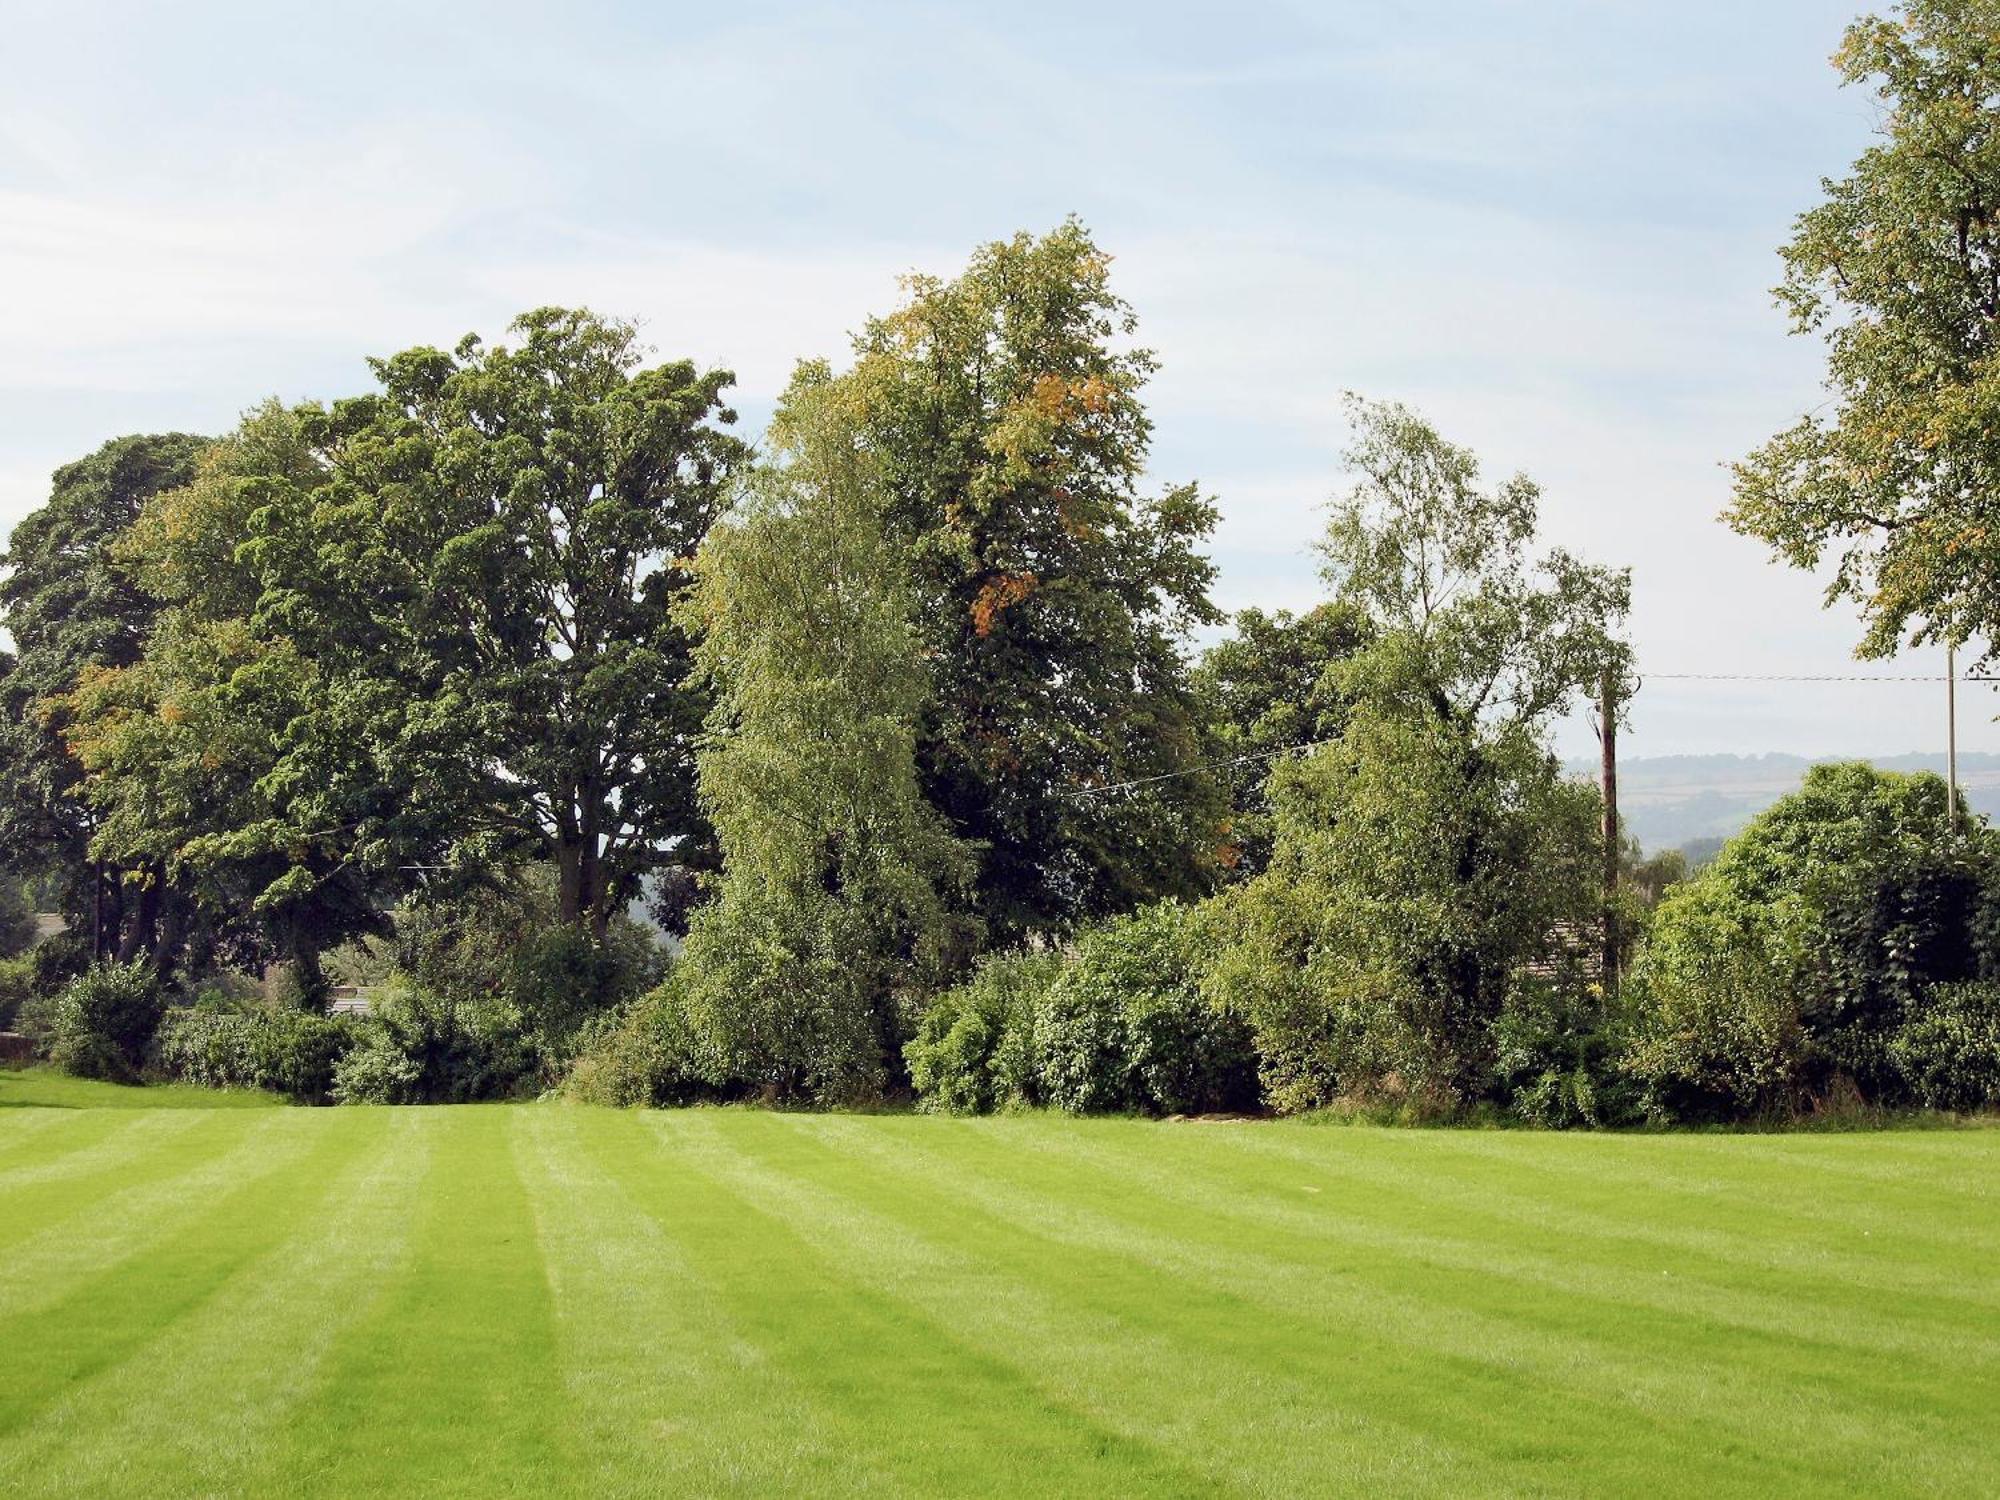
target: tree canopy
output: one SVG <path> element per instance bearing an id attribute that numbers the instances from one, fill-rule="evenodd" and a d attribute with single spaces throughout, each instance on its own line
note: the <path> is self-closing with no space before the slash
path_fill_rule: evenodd
<path id="1" fill-rule="evenodd" d="M 1882 105 L 1880 136 L 1844 177 L 1824 183 L 1825 199 L 1797 219 L 1777 296 L 1799 332 L 1819 334 L 1826 343 L 1829 401 L 1738 464 L 1730 523 L 1804 569 L 1835 561 L 1829 599 L 1852 599 L 1864 613 L 1863 654 L 1889 655 L 1905 641 L 1993 639 L 2000 621 L 2000 223 L 2000 7 L 1993 0 L 1910 0 L 1895 18 L 1866 17 L 1851 26 L 1834 60 L 1846 84 L 1871 84 Z"/>

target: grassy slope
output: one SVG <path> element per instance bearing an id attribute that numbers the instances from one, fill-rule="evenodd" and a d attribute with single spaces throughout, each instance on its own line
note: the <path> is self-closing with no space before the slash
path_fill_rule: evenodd
<path id="1" fill-rule="evenodd" d="M 646 1115 L 525 1106 L 439 1110 L 0 1109 L 0 1494 L 62 1494 L 1263 1493 L 1977 1494 L 2000 1491 L 2000 1130 L 1833 1136 L 1583 1136 L 1027 1119 L 963 1122 L 707 1111 Z M 0 1073 L 0 1105 L 35 1081 Z"/>

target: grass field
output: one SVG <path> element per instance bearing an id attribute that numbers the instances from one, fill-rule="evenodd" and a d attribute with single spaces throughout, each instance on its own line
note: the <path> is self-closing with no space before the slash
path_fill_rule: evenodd
<path id="1" fill-rule="evenodd" d="M 0 1495 L 699 1494 L 2000 1494 L 2000 1130 L 1797 1136 L 1573 1136 L 1243 1124 L 784 1116 L 743 1110 L 628 1114 L 545 1105 L 337 1110 L 106 1107 L 169 1097 L 0 1072 L 0 1140 Z"/>

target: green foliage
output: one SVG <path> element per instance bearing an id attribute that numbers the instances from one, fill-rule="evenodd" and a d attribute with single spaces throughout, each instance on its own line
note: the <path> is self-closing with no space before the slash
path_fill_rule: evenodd
<path id="1" fill-rule="evenodd" d="M 17 1029 L 22 1010 L 36 994 L 34 985 L 35 969 L 31 956 L 23 955 L 12 959 L 0 959 L 0 1031 L 13 1031 Z"/>
<path id="2" fill-rule="evenodd" d="M 556 872 L 543 867 L 512 871 L 468 889 L 426 893 L 397 914 L 397 965 L 420 991 L 457 999 L 504 1001 L 520 1011 L 550 1075 L 561 1072 L 590 1023 L 652 987 L 661 977 L 666 957 L 650 931 L 621 913 L 609 920 L 602 936 L 560 920 Z"/>
<path id="3" fill-rule="evenodd" d="M 511 1097 L 531 1086 L 535 1076 L 535 1053 L 519 1011 L 504 1002 L 464 1000 L 405 990 L 382 1002 L 359 1030 L 358 1042 L 334 1067 L 331 1092 L 337 1103 L 416 1104 L 460 1103 Z"/>
<path id="4" fill-rule="evenodd" d="M 965 982 L 936 996 L 928 1005 L 903 1053 L 921 1109 L 935 1113 L 974 1114 L 1040 1101 L 1039 1059 L 1035 1048 L 1036 1018 L 1064 964 L 1057 953 L 1015 951 L 985 955 Z"/>
<path id="5" fill-rule="evenodd" d="M 37 932 L 34 914 L 23 882 L 0 870 L 0 961 L 11 960 L 25 953 L 34 942 Z"/>
<path id="6" fill-rule="evenodd" d="M 332 1097 L 336 1068 L 355 1044 L 359 1026 L 348 1018 L 316 1015 L 293 1009 L 238 1008 L 216 1000 L 205 1000 L 192 1007 L 168 1011 L 158 1033 L 158 1063 L 164 1073 L 183 1082 L 210 1088 L 248 1088 L 280 1093 L 299 1103 L 324 1104 Z"/>
<path id="7" fill-rule="evenodd" d="M 794 384 L 780 460 L 753 473 L 732 516 L 712 533 L 696 563 L 697 584 L 686 613 L 702 632 L 697 656 L 717 695 L 700 769 L 701 796 L 725 857 L 717 900 L 695 914 L 680 962 L 690 1022 L 715 1060 L 714 1082 L 777 1098 L 832 1104 L 879 1098 L 901 1049 L 907 1000 L 950 967 L 967 937 L 941 898 L 965 878 L 968 855 L 922 798 L 915 759 L 916 728 L 932 692 L 914 627 L 902 553 L 883 530 L 881 479 L 833 390 Z"/>
<path id="8" fill-rule="evenodd" d="M 1636 1035 L 1630 1067 L 1646 1086 L 1650 1109 L 1666 1118 L 1751 1116 L 1791 1110 L 1806 1100 L 1854 1088 L 1869 1102 L 1894 1107 L 1909 1100 L 1908 1084 L 1890 1045 L 1906 1021 L 1922 1012 L 1933 990 L 1982 976 L 1989 964 L 1981 937 L 2000 865 L 2000 837 L 1981 823 L 1954 834 L 1943 781 L 1935 776 L 1887 774 L 1857 763 L 1813 767 L 1801 788 L 1762 813 L 1701 873 L 1664 896 L 1634 975 Z"/>
<path id="9" fill-rule="evenodd" d="M 884 519 L 911 581 L 914 622 L 935 686 L 918 745 L 921 787 L 953 832 L 977 850 L 976 912 L 997 939 L 1064 929 L 1162 895 L 1197 893 L 1212 880 L 1221 806 L 1206 777 L 1185 774 L 1202 759 L 1201 723 L 1177 643 L 1187 627 L 1217 618 L 1206 594 L 1214 569 L 1196 548 L 1214 523 L 1215 509 L 1192 485 L 1141 495 L 1152 427 L 1141 400 L 1154 357 L 1127 344 L 1136 320 L 1110 285 L 1110 260 L 1073 219 L 1041 238 L 1024 234 L 982 247 L 957 279 L 907 278 L 904 305 L 861 330 L 853 367 L 834 382 L 887 493 Z M 827 381 L 824 367 L 805 366 L 780 408 L 774 428 L 782 436 Z M 1157 776 L 1166 778 L 1115 796 L 1077 796 L 1079 789 Z"/>
<path id="10" fill-rule="evenodd" d="M 100 909 L 87 849 L 96 819 L 75 793 L 83 773 L 63 741 L 68 718 L 61 702 L 87 674 L 124 667 L 140 659 L 160 606 L 120 550 L 120 542 L 151 497 L 189 482 L 205 440 L 185 433 L 121 437 L 55 472 L 48 502 L 16 525 L 0 565 L 0 625 L 12 637 L 16 654 L 0 678 L 0 864 L 57 878 L 63 912 L 86 933 L 102 909 L 104 950 L 150 951 L 161 939 L 158 886 L 149 911 L 127 910 L 125 885 L 108 881 Z"/>
<path id="11" fill-rule="evenodd" d="M 1626 1041 L 1621 1015 L 1598 986 L 1572 973 L 1555 978 L 1524 977 L 1510 994 L 1494 1024 L 1494 1094 L 1518 1118 L 1541 1127 L 1562 1129 L 1625 1124 L 1637 1115 L 1640 1101 L 1634 1079 L 1621 1067 Z"/>
<path id="12" fill-rule="evenodd" d="M 1972 1111 L 2000 1107 L 2000 985 L 1988 980 L 1935 986 L 1888 1042 L 1887 1050 L 1914 1103 L 1930 1109 Z"/>
<path id="13" fill-rule="evenodd" d="M 1777 296 L 1800 333 L 1818 333 L 1827 343 L 1830 400 L 1739 464 L 1730 523 L 1802 569 L 1838 557 L 1829 597 L 1852 599 L 1865 618 L 1864 653 L 1887 656 L 1904 639 L 1962 641 L 2000 634 L 2000 575 L 1992 566 L 2000 461 L 1991 437 L 2000 421 L 2000 349 L 1995 336 L 2000 291 L 2000 48 L 1994 43 L 2000 15 L 1991 0 L 1908 0 L 1894 18 L 1865 17 L 1851 26 L 1834 61 L 1847 85 L 1871 83 L 1878 99 L 1879 137 L 1844 178 L 1825 182 L 1825 200 L 1797 218 Z"/>
<path id="14" fill-rule="evenodd" d="M 713 1057 L 706 1055 L 687 1008 L 685 989 L 670 974 L 665 982 L 618 1013 L 601 1016 L 584 1037 L 562 1088 L 566 1096 L 581 1102 L 615 1107 L 688 1105 L 723 1098 Z"/>
<path id="15" fill-rule="evenodd" d="M 1215 774 L 1228 795 L 1231 812 L 1221 857 L 1226 868 L 1243 878 L 1268 865 L 1273 834 L 1267 785 L 1274 763 L 1283 752 L 1337 737 L 1345 725 L 1349 704 L 1337 668 L 1367 642 L 1368 620 L 1347 605 L 1322 604 L 1296 617 L 1285 611 L 1242 610 L 1234 617 L 1234 634 L 1204 652 L 1192 680 L 1209 720 L 1210 758 L 1222 762 Z"/>
<path id="16" fill-rule="evenodd" d="M 1162 903 L 1087 932 L 1036 1012 L 1034 1037 L 1040 1097 L 1052 1105 L 1076 1113 L 1131 1109 L 1157 1113 L 1193 1113 L 1250 1108 L 1257 1104 L 1256 1062 L 1249 1027 L 1235 1014 L 1210 1002 L 1202 991 L 1205 931 L 1198 913 L 1176 903 Z"/>
<path id="17" fill-rule="evenodd" d="M 139 1078 L 150 1044 L 164 1014 L 164 1001 L 155 972 L 143 960 L 125 964 L 111 963 L 96 965 L 65 987 L 55 999 L 51 1016 L 51 1058 L 62 1068 L 75 1076 L 129 1082 Z"/>
<path id="18" fill-rule="evenodd" d="M 1456 1110 L 1488 1093 L 1495 1077 L 1495 1026 L 1524 969 L 1562 956 L 1566 934 L 1595 924 L 1599 802 L 1593 790 L 1567 781 L 1543 742 L 1550 722 L 1625 666 L 1626 650 L 1614 633 L 1627 607 L 1626 576 L 1585 565 L 1559 551 L 1533 559 L 1538 491 L 1525 477 L 1483 489 L 1477 461 L 1404 408 L 1354 403 L 1353 493 L 1336 505 L 1323 548 L 1336 604 L 1361 622 L 1366 643 L 1337 666 L 1332 681 L 1351 706 L 1339 741 L 1277 766 L 1269 781 L 1274 839 L 1268 869 L 1229 896 L 1219 917 L 1225 937 L 1207 985 L 1254 1027 L 1266 1093 L 1281 1110 L 1326 1107 L 1344 1098 L 1397 1101 L 1420 1112 Z"/>

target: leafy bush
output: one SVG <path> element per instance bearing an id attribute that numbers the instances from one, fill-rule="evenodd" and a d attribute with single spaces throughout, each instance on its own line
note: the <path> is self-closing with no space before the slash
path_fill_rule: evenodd
<path id="1" fill-rule="evenodd" d="M 1165 901 L 1087 933 L 1037 1009 L 1032 1033 L 1040 1098 L 1051 1105 L 1076 1113 L 1131 1109 L 1167 1114 L 1252 1107 L 1257 1101 L 1256 1060 L 1250 1030 L 1240 1017 L 1211 1003 L 1203 993 L 1199 911 Z"/>
<path id="2" fill-rule="evenodd" d="M 337 1066 L 356 1043 L 357 1023 L 346 1018 L 325 1016 L 289 1009 L 241 1009 L 207 998 L 193 1007 L 169 1012 L 159 1031 L 159 1060 L 162 1070 L 183 1081 L 210 1087 L 256 1088 L 277 1092 L 303 1103 L 325 1103 L 332 1095 Z"/>
<path id="3" fill-rule="evenodd" d="M 617 1107 L 685 1105 L 719 1097 L 712 1061 L 704 1061 L 686 1009 L 685 997 L 670 974 L 663 984 L 631 1004 L 623 1012 L 602 1017 L 580 1037 L 578 1051 L 564 1085 L 564 1094 L 580 1102 Z"/>
<path id="4" fill-rule="evenodd" d="M 1624 1122 L 1635 1114 L 1639 1103 L 1634 1079 L 1620 1067 L 1625 1038 L 1602 988 L 1569 975 L 1556 979 L 1523 977 L 1495 1024 L 1495 1093 L 1515 1116 L 1531 1124 L 1553 1129 L 1599 1126 Z"/>
<path id="5" fill-rule="evenodd" d="M 1659 1121 L 1729 1119 L 1763 1116 L 1794 1109 L 1803 1097 L 1806 1042 L 1796 981 L 1798 960 L 1788 936 L 1739 912 L 1705 876 L 1666 895 L 1647 946 L 1627 985 L 1634 1009 L 1634 1032 L 1623 1067 L 1640 1085 L 1644 1112 Z"/>
<path id="6" fill-rule="evenodd" d="M 1888 1043 L 1887 1051 L 1916 1103 L 1936 1110 L 1970 1111 L 2000 1106 L 2000 985 L 1989 981 L 1937 986 Z"/>
<path id="7" fill-rule="evenodd" d="M 1893 1046 L 1906 1024 L 1927 1013 L 1933 995 L 1993 972 L 1996 892 L 2000 892 L 2000 837 L 1981 820 L 1954 832 L 1944 782 L 1935 776 L 1888 774 L 1858 763 L 1813 767 L 1801 788 L 1762 813 L 1701 873 L 1663 898 L 1633 975 L 1634 1041 L 1627 1068 L 1643 1084 L 1648 1112 L 1662 1118 L 1739 1118 L 1794 1110 L 1810 1100 L 1847 1097 L 1890 1107 L 1921 1101 Z"/>
<path id="8" fill-rule="evenodd" d="M 610 1013 L 659 982 L 666 957 L 650 931 L 622 914 L 613 917 L 601 942 L 582 927 L 558 920 L 553 871 L 533 866 L 515 873 L 503 884 L 421 902 L 398 919 L 397 964 L 418 991 L 460 1002 L 503 1002 L 519 1011 L 549 1074 L 559 1074 L 577 1050 L 581 1030 L 595 1018 Z"/>
<path id="9" fill-rule="evenodd" d="M 1061 958 L 1051 953 L 1016 952 L 986 956 L 966 982 L 937 996 L 925 1011 L 903 1053 L 922 1109 L 942 1113 L 985 1113 L 1012 1103 L 1034 1103 L 1040 1097 L 1034 1037 L 1036 1013 L 1061 968 Z"/>
<path id="10" fill-rule="evenodd" d="M 140 1074 L 147 1049 L 163 1015 L 164 1001 L 156 976 L 144 960 L 127 964 L 105 963 L 94 967 L 67 985 L 56 997 L 51 1014 L 51 1056 L 60 1067 L 76 1076 L 133 1082 Z"/>
<path id="11" fill-rule="evenodd" d="M 535 1054 L 518 1009 L 504 1002 L 456 1000 L 410 990 L 391 997 L 360 1027 L 359 1043 L 335 1065 L 331 1093 L 339 1103 L 455 1103 L 507 1097 L 519 1093 L 535 1076 Z"/>
<path id="12" fill-rule="evenodd" d="M 34 965 L 31 956 L 24 955 L 11 959 L 0 959 L 0 1031 L 11 1031 L 17 1029 L 17 1020 L 23 1009 L 34 997 Z"/>

